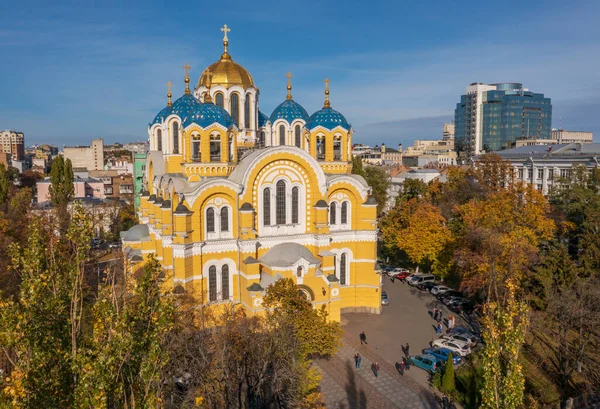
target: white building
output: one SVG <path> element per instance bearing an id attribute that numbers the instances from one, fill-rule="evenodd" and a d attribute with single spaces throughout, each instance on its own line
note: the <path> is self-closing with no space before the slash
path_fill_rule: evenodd
<path id="1" fill-rule="evenodd" d="M 102 138 L 92 140 L 91 146 L 84 146 L 64 147 L 64 157 L 71 160 L 73 168 L 85 168 L 89 170 L 104 170 L 104 146 Z"/>

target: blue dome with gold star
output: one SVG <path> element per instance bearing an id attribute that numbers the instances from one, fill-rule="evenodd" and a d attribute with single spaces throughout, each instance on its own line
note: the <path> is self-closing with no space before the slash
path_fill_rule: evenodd
<path id="1" fill-rule="evenodd" d="M 233 124 L 233 120 L 229 113 L 224 109 L 210 102 L 205 102 L 194 112 L 187 116 L 183 122 L 184 128 L 193 123 L 194 123 L 203 128 L 206 128 L 216 123 L 220 124 L 226 128 L 230 128 Z"/>
<path id="2" fill-rule="evenodd" d="M 269 119 L 272 124 L 277 120 L 282 119 L 286 121 L 290 124 L 296 119 L 300 119 L 306 122 L 308 120 L 309 116 L 306 110 L 299 104 L 292 99 L 287 99 L 275 108 Z"/>
<path id="3" fill-rule="evenodd" d="M 161 110 L 150 124 L 150 126 L 154 125 L 155 124 L 163 122 L 171 113 L 172 109 L 172 106 L 167 106 Z"/>
<path id="4" fill-rule="evenodd" d="M 258 117 L 258 123 L 259 127 L 264 127 L 266 124 L 269 118 L 263 113 L 259 110 Z"/>
<path id="5" fill-rule="evenodd" d="M 345 117 L 339 112 L 329 107 L 325 107 L 311 115 L 308 121 L 306 126 L 309 130 L 321 126 L 328 130 L 332 130 L 337 127 L 340 126 L 347 131 L 350 130 L 351 126 L 347 121 Z"/>
<path id="6" fill-rule="evenodd" d="M 184 125 L 188 121 L 188 117 L 190 116 L 200 109 L 201 109 L 202 105 L 195 97 L 190 94 L 186 93 L 174 102 L 172 106 L 171 114 L 178 115 Z"/>

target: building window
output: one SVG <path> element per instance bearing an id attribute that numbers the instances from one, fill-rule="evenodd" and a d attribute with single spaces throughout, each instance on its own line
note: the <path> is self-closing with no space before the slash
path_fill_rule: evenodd
<path id="1" fill-rule="evenodd" d="M 211 135 L 210 140 L 210 160 L 213 161 L 220 161 L 221 159 L 221 143 L 220 136 L 218 135 Z"/>
<path id="2" fill-rule="evenodd" d="M 178 154 L 179 152 L 179 126 L 178 122 L 173 122 L 172 128 L 173 144 L 173 154 Z"/>
<path id="3" fill-rule="evenodd" d="M 330 210 L 329 215 L 330 221 L 330 225 L 335 225 L 336 223 L 336 204 L 337 203 L 334 202 L 330 203 Z"/>
<path id="4" fill-rule="evenodd" d="M 162 151 L 162 131 L 163 130 L 159 129 L 157 131 L 157 145 L 156 149 L 159 151 Z"/>
<path id="5" fill-rule="evenodd" d="M 544 170 L 542 169 L 538 169 L 537 172 L 537 178 L 539 179 L 543 179 Z"/>
<path id="6" fill-rule="evenodd" d="M 194 139 L 192 142 L 192 160 L 196 161 L 200 161 L 201 158 L 200 153 L 200 140 L 198 139 Z"/>
<path id="7" fill-rule="evenodd" d="M 217 280 L 216 267 L 212 265 L 209 269 L 209 302 L 213 302 L 217 300 Z"/>
<path id="8" fill-rule="evenodd" d="M 224 108 L 224 97 L 222 93 L 219 92 L 215 94 L 215 104 L 220 107 L 223 108 Z"/>
<path id="9" fill-rule="evenodd" d="M 280 125 L 279 130 L 279 145 L 285 145 L 285 129 L 284 125 Z"/>
<path id="10" fill-rule="evenodd" d="M 325 160 L 325 140 L 324 136 L 318 136 L 317 139 L 316 149 L 317 151 L 317 159 Z"/>
<path id="11" fill-rule="evenodd" d="M 276 185 L 276 222 L 278 225 L 282 225 L 286 224 L 286 184 L 283 180 L 279 180 Z"/>
<path id="12" fill-rule="evenodd" d="M 346 201 L 345 200 L 342 204 L 341 209 L 341 224 L 347 224 L 348 222 L 348 202 Z"/>
<path id="13" fill-rule="evenodd" d="M 263 192 L 263 225 L 266 226 L 270 226 L 271 222 L 271 193 L 269 188 L 265 188 Z"/>
<path id="14" fill-rule="evenodd" d="M 206 214 L 207 232 L 211 233 L 215 232 L 215 212 L 213 207 L 207 209 Z"/>
<path id="15" fill-rule="evenodd" d="M 570 178 L 570 169 L 560 169 L 560 172 L 561 178 L 566 178 L 566 179 Z"/>
<path id="16" fill-rule="evenodd" d="M 229 266 L 227 265 L 223 265 L 222 267 L 221 278 L 221 299 L 224 300 L 228 300 L 230 296 L 229 293 Z"/>
<path id="17" fill-rule="evenodd" d="M 341 137 L 338 136 L 334 138 L 333 149 L 334 156 L 334 160 L 341 160 Z"/>
<path id="18" fill-rule="evenodd" d="M 548 180 L 553 180 L 554 174 L 554 169 L 549 169 L 548 176 Z"/>
<path id="19" fill-rule="evenodd" d="M 232 100 L 230 101 L 231 107 L 231 115 L 236 125 L 239 125 L 239 95 L 236 93 L 232 93 L 230 99 Z"/>
<path id="20" fill-rule="evenodd" d="M 298 210 L 299 202 L 299 188 L 297 187 L 293 187 L 292 190 L 292 224 L 297 224 L 299 221 L 299 208 Z"/>
<path id="21" fill-rule="evenodd" d="M 300 125 L 296 125 L 295 128 L 295 146 L 300 148 L 301 146 L 301 129 Z"/>
<path id="22" fill-rule="evenodd" d="M 298 267 L 297 268 L 297 277 L 302 277 L 302 267 L 300 266 Z"/>
<path id="23" fill-rule="evenodd" d="M 259 143 L 259 147 L 264 147 L 265 145 L 265 133 L 266 132 L 262 131 L 260 133 Z"/>
<path id="24" fill-rule="evenodd" d="M 250 118 L 251 120 L 250 109 L 251 95 L 247 93 L 244 105 L 245 119 L 245 128 L 250 128 Z"/>
<path id="25" fill-rule="evenodd" d="M 519 168 L 518 171 L 518 177 L 519 179 L 523 179 L 524 175 L 524 170 L 523 168 Z"/>
<path id="26" fill-rule="evenodd" d="M 229 208 L 227 207 L 222 207 L 220 213 L 221 232 L 228 232 L 229 230 Z"/>
<path id="27" fill-rule="evenodd" d="M 346 261 L 347 257 L 345 253 L 342 253 L 340 257 L 340 275 L 339 279 L 340 281 L 340 285 L 346 285 L 347 283 L 347 276 L 346 278 L 347 272 L 347 268 Z"/>

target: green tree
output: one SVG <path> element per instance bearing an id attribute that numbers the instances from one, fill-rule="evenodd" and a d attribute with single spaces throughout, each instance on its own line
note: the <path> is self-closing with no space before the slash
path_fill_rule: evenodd
<path id="1" fill-rule="evenodd" d="M 388 190 L 391 183 L 388 175 L 383 168 L 372 166 L 367 166 L 364 170 L 366 180 L 372 190 L 372 195 L 375 199 L 377 203 L 377 212 L 378 216 L 382 213 L 386 206 L 388 198 Z"/>
<path id="2" fill-rule="evenodd" d="M 356 155 L 352 157 L 352 174 L 356 174 L 365 177 L 365 172 L 363 168 L 363 165 L 361 157 L 357 155 Z"/>
<path id="3" fill-rule="evenodd" d="M 418 179 L 406 179 L 403 184 L 402 188 L 403 190 L 401 198 L 404 200 L 417 199 L 422 198 L 428 191 L 428 187 L 426 183 Z"/>
<path id="4" fill-rule="evenodd" d="M 6 205 L 8 201 L 11 188 L 11 182 L 10 182 L 6 168 L 4 164 L 0 164 L 0 209 Z"/>
<path id="5" fill-rule="evenodd" d="M 452 353 L 449 353 L 445 367 L 442 382 L 442 391 L 447 394 L 451 395 L 455 390 L 455 375 L 454 370 Z"/>
<path id="6" fill-rule="evenodd" d="M 50 176 L 50 183 L 51 181 L 50 192 L 51 198 L 54 204 L 59 207 L 65 207 L 73 197 L 74 193 L 73 174 L 72 165 L 70 159 L 64 160 L 62 156 L 59 156 L 54 159 L 51 169 Z"/>

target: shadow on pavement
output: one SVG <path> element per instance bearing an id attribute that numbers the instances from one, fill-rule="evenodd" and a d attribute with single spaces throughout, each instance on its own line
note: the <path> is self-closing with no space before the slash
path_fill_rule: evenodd
<path id="1" fill-rule="evenodd" d="M 361 388 L 360 392 L 356 383 L 356 376 L 355 371 L 350 362 L 346 362 L 345 365 L 348 377 L 348 382 L 345 386 L 346 393 L 349 406 L 349 409 L 367 409 L 367 400 L 365 392 Z M 345 409 L 345 405 L 340 404 L 337 409 Z"/>

